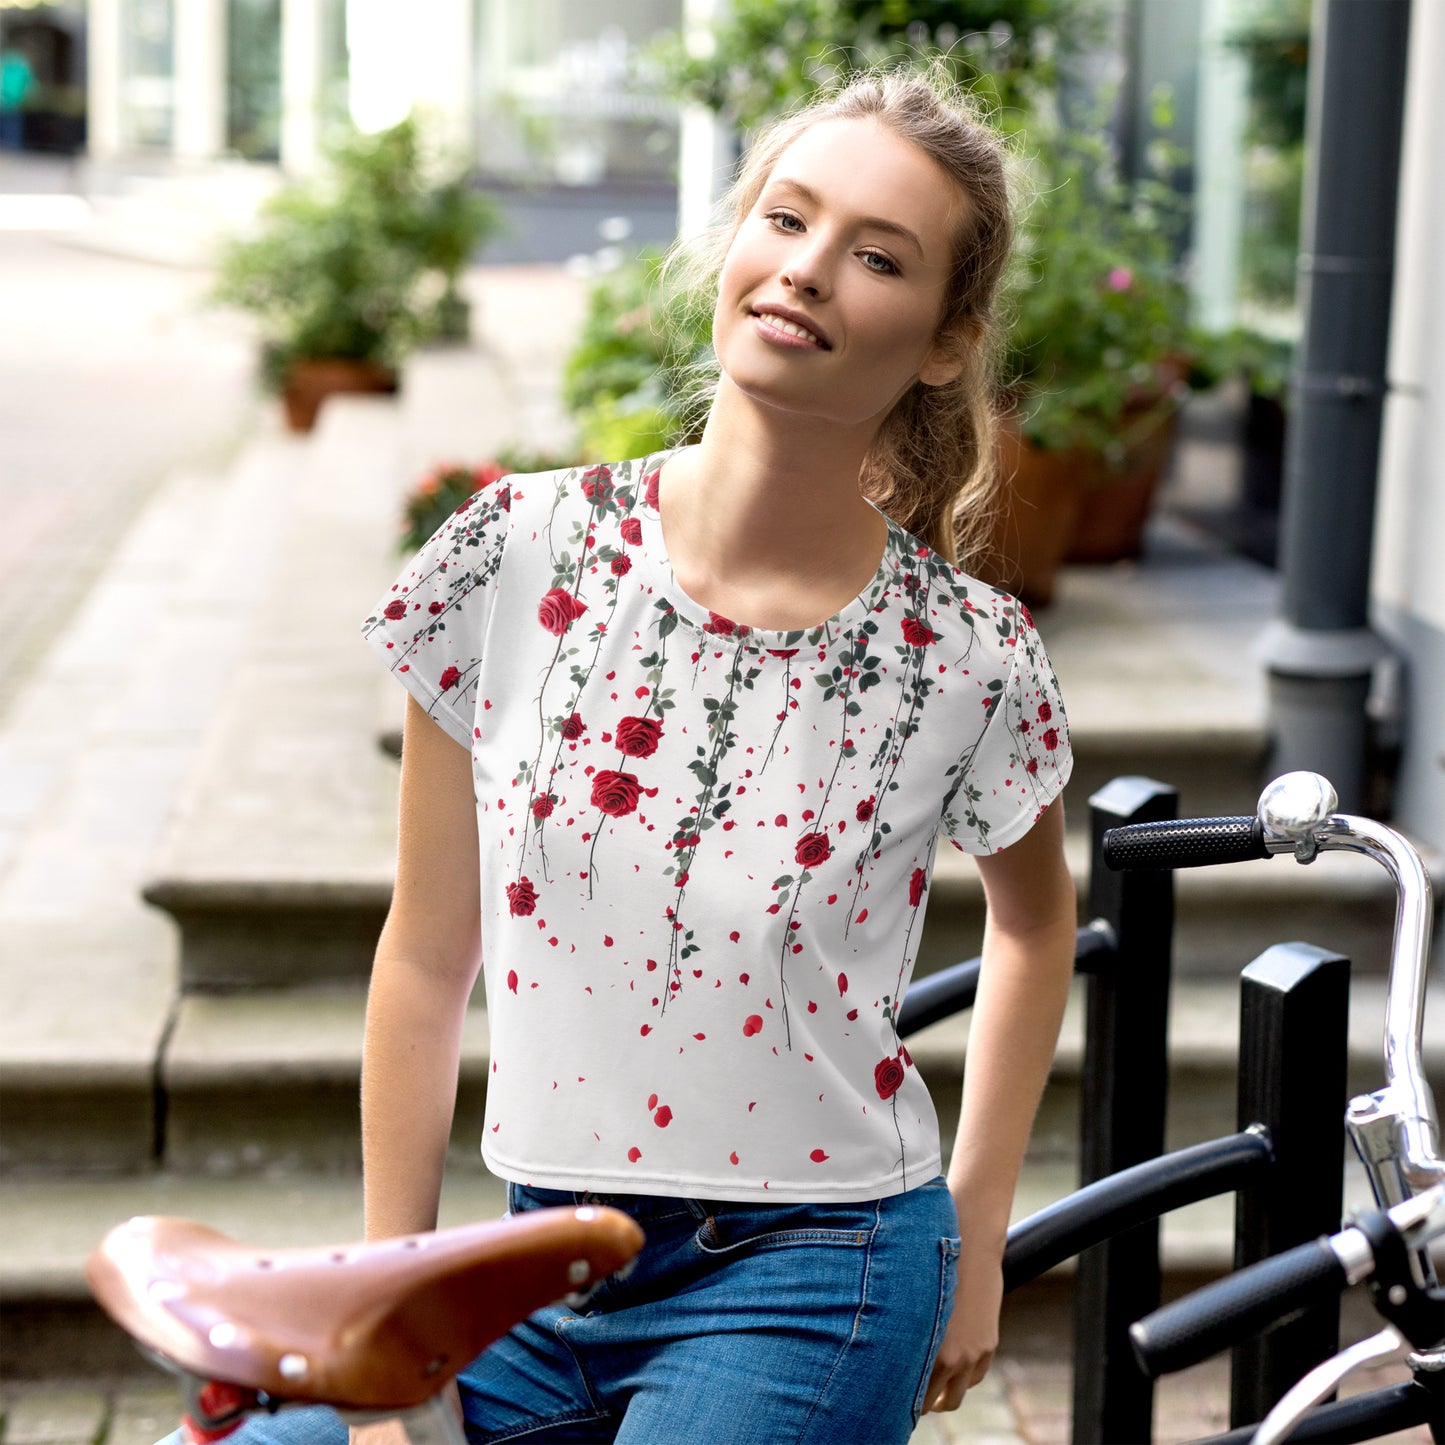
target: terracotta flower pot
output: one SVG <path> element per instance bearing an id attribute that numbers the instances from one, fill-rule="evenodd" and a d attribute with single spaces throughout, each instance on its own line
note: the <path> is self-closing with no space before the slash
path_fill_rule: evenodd
<path id="1" fill-rule="evenodd" d="M 322 404 L 328 396 L 339 393 L 392 394 L 398 390 L 398 377 L 395 371 L 370 361 L 342 358 L 301 359 L 291 367 L 282 394 L 289 429 L 299 432 L 310 432 Z"/>

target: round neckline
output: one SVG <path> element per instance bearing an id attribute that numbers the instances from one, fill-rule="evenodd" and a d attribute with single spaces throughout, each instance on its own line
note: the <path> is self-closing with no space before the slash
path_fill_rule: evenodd
<path id="1" fill-rule="evenodd" d="M 867 498 L 863 499 L 883 518 L 887 529 L 882 556 L 873 576 L 854 599 L 832 616 L 803 628 L 783 630 L 759 628 L 736 619 L 726 619 L 736 630 L 730 633 L 714 626 L 717 615 L 691 597 L 678 583 L 664 540 L 660 507 L 649 500 L 646 487 L 641 489 L 634 512 L 643 525 L 644 540 L 643 557 L 656 595 L 665 600 L 682 619 L 714 639 L 737 638 L 743 645 L 758 649 L 794 648 L 844 634 L 875 609 L 880 596 L 895 574 L 901 529 Z M 682 448 L 672 447 L 646 456 L 639 476 L 644 479 L 653 475 Z"/>

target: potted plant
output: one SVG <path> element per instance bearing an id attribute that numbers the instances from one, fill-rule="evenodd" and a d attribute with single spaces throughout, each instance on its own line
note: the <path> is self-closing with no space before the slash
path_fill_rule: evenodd
<path id="1" fill-rule="evenodd" d="M 1025 130 L 1031 203 L 1023 219 L 1008 293 L 1012 319 L 998 453 L 1004 496 L 994 540 L 993 578 L 1041 604 L 1051 599 L 1055 572 L 1062 559 L 1102 561 L 1139 554 L 1145 517 L 1171 449 L 1179 403 L 1187 393 L 1194 349 L 1188 298 L 1170 243 L 1181 204 L 1160 174 L 1129 183 L 1118 176 L 1109 139 L 1098 126 L 1065 126 L 1042 104 Z M 1172 162 L 1172 153 L 1160 146 L 1153 157 L 1160 173 Z"/>
<path id="2" fill-rule="evenodd" d="M 264 383 L 282 393 L 292 429 L 308 430 L 324 397 L 338 391 L 396 391 L 399 365 L 410 350 L 437 331 L 440 313 L 468 256 L 496 227 L 493 207 L 455 175 L 430 180 L 422 163 L 417 127 L 411 119 L 373 136 L 349 131 L 327 151 L 328 166 L 320 181 L 284 189 L 264 205 L 256 235 L 231 243 L 222 254 L 212 299 L 254 313 L 260 320 Z"/>

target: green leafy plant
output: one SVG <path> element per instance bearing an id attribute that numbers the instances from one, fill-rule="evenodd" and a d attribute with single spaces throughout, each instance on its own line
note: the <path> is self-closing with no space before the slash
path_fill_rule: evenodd
<path id="1" fill-rule="evenodd" d="M 564 369 L 563 402 L 577 421 L 585 454 L 613 458 L 641 455 L 680 437 L 690 438 L 697 428 L 688 406 L 690 367 L 707 355 L 711 342 L 710 317 L 661 285 L 661 255 L 650 248 L 598 278 L 591 291 L 584 327 Z"/>
<path id="2" fill-rule="evenodd" d="M 372 136 L 348 130 L 328 150 L 326 171 L 318 180 L 281 191 L 264 205 L 257 234 L 227 245 L 220 259 L 213 300 L 254 313 L 261 323 L 264 379 L 275 388 L 300 358 L 347 358 L 395 368 L 412 348 L 437 332 L 441 308 L 469 256 L 497 227 L 497 213 L 489 200 L 471 191 L 463 175 L 430 175 L 417 125 L 410 119 Z"/>
<path id="3" fill-rule="evenodd" d="M 1061 121 L 1040 106 L 1025 133 L 1032 200 L 1022 222 L 1008 292 L 1013 321 L 1005 373 L 1010 395 L 1019 406 L 1024 437 L 1044 450 L 1082 449 L 1101 454 L 1113 465 L 1123 464 L 1136 430 L 1143 434 L 1177 403 L 1192 365 L 1197 336 L 1190 324 L 1189 298 L 1175 258 L 1175 243 L 1185 217 L 1184 205 L 1167 181 L 1178 153 L 1158 142 L 1153 149 L 1153 175 L 1131 183 L 1119 176 L 1109 139 L 1100 125 Z M 1161 96 L 1155 123 L 1168 122 Z"/>
<path id="4" fill-rule="evenodd" d="M 527 452 L 520 449 L 503 449 L 493 458 L 473 466 L 450 462 L 437 465 L 414 485 L 404 500 L 399 550 L 408 555 L 420 548 L 452 514 L 468 502 L 476 492 L 508 475 L 546 471 L 577 464 L 576 457 Z"/>

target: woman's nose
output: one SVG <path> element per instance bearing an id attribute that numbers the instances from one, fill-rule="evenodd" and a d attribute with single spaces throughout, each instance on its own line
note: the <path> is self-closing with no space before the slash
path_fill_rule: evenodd
<path id="1" fill-rule="evenodd" d="M 782 273 L 781 279 L 783 284 L 814 299 L 823 299 L 830 289 L 826 259 L 817 247 L 800 251 L 790 258 Z"/>

